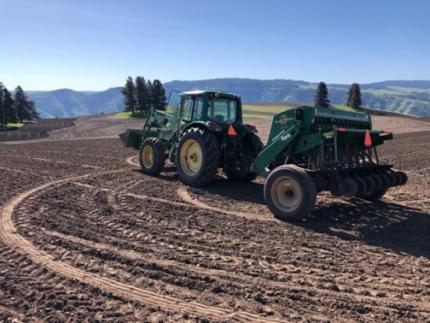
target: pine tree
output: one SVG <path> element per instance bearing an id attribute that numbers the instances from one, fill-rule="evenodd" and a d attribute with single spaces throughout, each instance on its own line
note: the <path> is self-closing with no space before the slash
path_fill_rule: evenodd
<path id="1" fill-rule="evenodd" d="M 347 105 L 348 106 L 355 110 L 361 110 L 362 100 L 360 85 L 357 83 L 353 83 L 350 88 L 348 92 L 348 96 Z"/>
<path id="2" fill-rule="evenodd" d="M 165 94 L 165 90 L 161 82 L 157 79 L 155 79 L 152 84 L 152 89 L 151 93 L 152 103 L 153 104 L 155 109 L 162 110 L 164 110 L 166 106 L 167 102 L 166 96 Z"/>
<path id="3" fill-rule="evenodd" d="M 31 116 L 31 120 L 36 120 L 40 119 L 40 118 L 39 114 L 37 110 L 34 102 L 29 100 L 28 103 L 28 109 Z"/>
<path id="4" fill-rule="evenodd" d="M 6 122 L 9 123 L 15 123 L 18 121 L 16 108 L 15 107 L 14 102 L 12 98 L 12 94 L 9 92 L 7 88 L 3 88 L 3 97 L 4 103 L 3 101 L 6 117 Z"/>
<path id="5" fill-rule="evenodd" d="M 24 120 L 32 120 L 33 116 L 31 111 L 32 107 L 30 106 L 29 101 L 25 93 L 21 87 L 22 86 L 18 86 L 15 90 L 15 96 L 14 100 L 18 118 L 21 123 Z"/>
<path id="6" fill-rule="evenodd" d="M 148 96 L 145 107 L 148 110 L 146 111 L 150 111 L 152 108 L 156 109 L 156 106 L 154 105 L 153 90 L 153 86 L 152 82 L 148 79 L 146 83 L 146 85 Z"/>
<path id="7" fill-rule="evenodd" d="M 4 101 L 4 87 L 2 83 L 0 83 L 0 128 L 2 127 L 6 127 L 7 123 L 6 112 Z"/>
<path id="8" fill-rule="evenodd" d="M 134 116 L 137 103 L 136 105 L 136 89 L 133 80 L 131 76 L 130 75 L 127 79 L 125 86 L 122 89 L 122 93 L 124 97 L 125 111 L 131 111 Z"/>
<path id="9" fill-rule="evenodd" d="M 325 82 L 320 82 L 318 85 L 316 92 L 314 101 L 315 105 L 315 107 L 328 107 L 330 106 L 330 102 L 328 98 L 328 91 Z"/>
<path id="10" fill-rule="evenodd" d="M 135 80 L 136 86 L 136 103 L 137 111 L 144 114 L 148 111 L 147 107 L 147 103 L 150 98 L 145 80 L 145 78 L 141 76 L 137 76 Z"/>

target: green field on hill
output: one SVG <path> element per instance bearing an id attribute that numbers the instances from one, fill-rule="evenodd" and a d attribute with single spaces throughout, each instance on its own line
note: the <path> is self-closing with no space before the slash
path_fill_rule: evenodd
<path id="1" fill-rule="evenodd" d="M 257 119 L 268 120 L 272 119 L 275 114 L 283 111 L 286 109 L 295 107 L 298 105 L 288 104 L 243 104 L 243 119 Z M 131 112 L 119 112 L 115 115 L 120 119 L 143 118 L 143 115 L 138 115 L 132 116 Z M 334 105 L 335 108 L 347 111 L 353 111 L 351 108 L 343 105 Z"/>
<path id="2" fill-rule="evenodd" d="M 23 126 L 23 123 L 8 123 L 6 126 L 6 128 L 19 128 Z"/>
<path id="3" fill-rule="evenodd" d="M 116 117 L 119 119 L 127 119 L 136 118 L 143 119 L 144 117 L 143 115 L 139 114 L 132 115 L 132 113 L 128 111 L 126 112 L 122 111 L 124 112 L 120 112 L 116 113 Z"/>

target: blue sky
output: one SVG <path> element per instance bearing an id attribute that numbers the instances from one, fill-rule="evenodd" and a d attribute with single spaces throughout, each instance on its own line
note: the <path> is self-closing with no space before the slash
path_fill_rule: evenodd
<path id="1" fill-rule="evenodd" d="M 2 32 L 0 52 L 0 79 L 9 89 L 21 84 L 26 90 L 47 90 L 59 88 L 72 88 L 78 90 L 100 90 L 123 84 L 128 75 L 137 75 L 169 81 L 174 79 L 189 80 L 222 77 L 242 77 L 264 79 L 280 78 L 345 83 L 356 81 L 363 83 L 392 79 L 430 79 L 430 1 L 370 0 L 295 0 L 229 0 L 156 0 L 152 1 L 74 0 L 0 0 L 0 27 Z"/>

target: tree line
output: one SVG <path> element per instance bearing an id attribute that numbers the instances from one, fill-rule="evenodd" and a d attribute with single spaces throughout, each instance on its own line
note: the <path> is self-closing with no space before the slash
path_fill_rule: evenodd
<path id="1" fill-rule="evenodd" d="M 145 78 L 141 76 L 137 76 L 134 80 L 130 75 L 126 81 L 125 85 L 122 89 L 122 93 L 124 98 L 125 111 L 130 111 L 133 115 L 138 114 L 146 115 L 150 111 L 151 107 L 158 110 L 164 110 L 166 105 L 166 97 L 165 90 L 161 82 L 156 78 L 152 83 L 149 79 L 145 81 Z"/>
<path id="2" fill-rule="evenodd" d="M 161 82 L 157 79 L 152 82 L 149 80 L 145 81 L 145 77 L 137 76 L 134 80 L 130 75 L 126 81 L 125 85 L 122 89 L 122 93 L 124 97 L 125 111 L 130 111 L 133 115 L 138 114 L 146 115 L 150 110 L 152 105 L 155 109 L 164 110 L 166 103 L 166 98 L 165 91 Z M 360 85 L 357 83 L 353 83 L 349 89 L 346 105 L 357 111 L 361 111 L 362 102 L 362 98 Z M 330 101 L 328 98 L 328 90 L 325 82 L 320 82 L 317 87 L 314 99 L 314 103 L 315 107 L 330 107 Z"/>
<path id="3" fill-rule="evenodd" d="M 353 83 L 348 91 L 348 96 L 346 104 L 348 106 L 355 110 L 360 111 L 362 103 L 362 98 L 360 85 L 357 83 Z M 327 86 L 324 82 L 320 82 L 317 87 L 314 100 L 315 107 L 330 107 L 330 102 L 328 98 L 328 91 Z"/>
<path id="4" fill-rule="evenodd" d="M 22 122 L 25 120 L 30 120 L 39 119 L 39 115 L 37 111 L 36 107 L 33 101 L 29 100 L 26 94 L 23 90 L 21 86 L 17 86 L 14 92 L 14 96 L 0 81 L 0 127 L 6 128 L 8 123 L 13 123 Z"/>

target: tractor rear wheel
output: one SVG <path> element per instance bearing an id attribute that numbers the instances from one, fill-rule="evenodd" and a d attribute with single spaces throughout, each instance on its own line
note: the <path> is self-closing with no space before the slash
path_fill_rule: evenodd
<path id="1" fill-rule="evenodd" d="M 207 184 L 213 179 L 217 172 L 220 161 L 220 150 L 218 142 L 214 134 L 213 134 L 207 130 L 197 127 L 193 127 L 186 130 L 179 139 L 176 149 L 176 165 L 178 174 L 181 181 L 186 184 L 192 186 L 202 186 Z"/>
<path id="2" fill-rule="evenodd" d="M 277 219 L 286 221 L 291 220 L 299 220 L 307 216 L 312 210 L 316 201 L 316 189 L 312 179 L 305 170 L 295 165 L 283 165 L 274 169 L 269 175 L 264 187 L 264 197 L 267 205 Z"/>
<path id="3" fill-rule="evenodd" d="M 153 137 L 149 137 L 144 140 L 141 146 L 139 155 L 140 163 L 143 173 L 150 175 L 159 175 L 164 167 L 166 157 L 165 153 L 165 149 L 160 139 Z"/>

